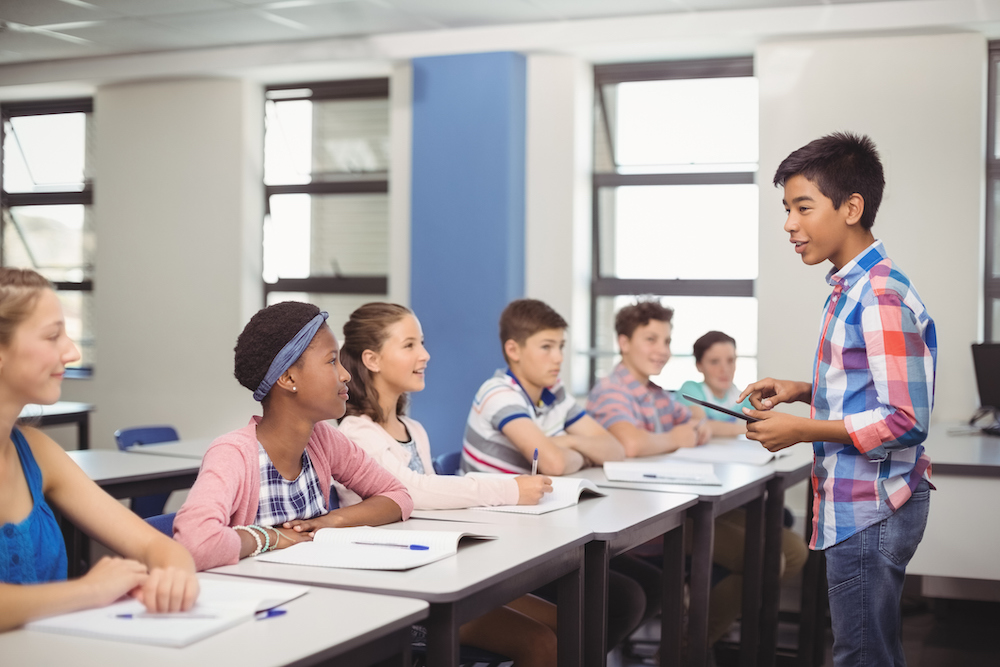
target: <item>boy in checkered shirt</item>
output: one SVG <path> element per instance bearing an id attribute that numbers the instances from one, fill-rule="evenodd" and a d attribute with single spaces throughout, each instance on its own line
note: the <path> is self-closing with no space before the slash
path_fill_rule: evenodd
<path id="1" fill-rule="evenodd" d="M 779 166 L 773 181 L 784 188 L 784 205 L 788 214 L 784 228 L 805 265 L 832 262 L 826 281 L 834 288 L 824 307 L 812 383 L 765 379 L 747 386 L 739 400 L 749 396 L 756 410 L 743 411 L 762 420 L 749 425 L 747 435 L 773 452 L 801 441 L 812 441 L 815 455 L 812 478 L 814 502 L 812 549 L 825 551 L 836 665 L 906 665 L 900 638 L 900 600 L 906 567 L 923 535 L 929 506 L 930 460 L 924 449 L 933 401 L 937 346 L 934 323 L 906 275 L 889 259 L 881 241 L 874 238 L 871 230 L 884 188 L 883 168 L 873 142 L 867 137 L 838 132 L 815 140 L 789 155 Z M 810 419 L 769 411 L 777 404 L 798 401 L 811 403 Z"/>

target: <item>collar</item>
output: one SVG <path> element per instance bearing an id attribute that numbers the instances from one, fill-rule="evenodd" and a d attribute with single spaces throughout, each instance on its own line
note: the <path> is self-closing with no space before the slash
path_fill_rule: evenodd
<path id="1" fill-rule="evenodd" d="M 619 362 L 614 369 L 611 374 L 613 378 L 623 384 L 629 392 L 636 398 L 640 400 L 644 399 L 647 395 L 650 389 L 659 390 L 663 389 L 654 382 L 650 380 L 644 385 L 635 377 L 623 362 Z"/>
<path id="2" fill-rule="evenodd" d="M 530 397 L 518 379 L 509 368 L 505 372 L 521 390 L 529 404 L 533 405 L 533 407 L 550 406 L 555 402 L 556 398 L 555 393 L 551 391 L 549 387 L 543 387 L 539 405 L 535 405 Z"/>
<path id="3" fill-rule="evenodd" d="M 887 258 L 883 244 L 881 240 L 876 240 L 867 248 L 854 258 L 838 271 L 831 269 L 827 276 L 827 282 L 832 286 L 840 285 L 845 291 L 855 284 L 877 264 Z"/>

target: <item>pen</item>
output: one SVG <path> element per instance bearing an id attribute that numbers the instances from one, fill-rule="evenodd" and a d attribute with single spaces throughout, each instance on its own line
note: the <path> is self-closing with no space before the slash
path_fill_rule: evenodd
<path id="1" fill-rule="evenodd" d="M 692 477 L 668 476 L 649 473 L 644 473 L 643 478 L 655 479 L 663 481 L 677 482 L 680 483 L 692 483 L 704 480 L 703 476 Z"/>
<path id="2" fill-rule="evenodd" d="M 351 544 L 361 545 L 389 547 L 401 548 L 420 551 L 429 550 L 430 546 L 415 544 L 405 544 L 383 543 L 377 543 L 356 541 Z"/>
<path id="3" fill-rule="evenodd" d="M 287 610 L 281 609 L 275 609 L 271 608 L 273 609 L 268 609 L 257 611 L 255 615 L 256 620 L 263 620 L 284 615 L 287 613 Z"/>
<path id="4" fill-rule="evenodd" d="M 532 464 L 531 475 L 535 476 L 537 472 L 538 456 L 538 449 L 535 447 L 534 451 Z"/>

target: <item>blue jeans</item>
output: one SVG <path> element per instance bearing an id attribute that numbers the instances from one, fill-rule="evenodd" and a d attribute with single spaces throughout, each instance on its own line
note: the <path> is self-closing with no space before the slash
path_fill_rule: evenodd
<path id="1" fill-rule="evenodd" d="M 900 606 L 905 570 L 923 536 L 928 514 L 930 490 L 926 480 L 922 480 L 909 500 L 890 517 L 825 550 L 830 610 L 834 640 L 833 659 L 835 667 L 906 667 L 901 638 L 901 615 Z"/>

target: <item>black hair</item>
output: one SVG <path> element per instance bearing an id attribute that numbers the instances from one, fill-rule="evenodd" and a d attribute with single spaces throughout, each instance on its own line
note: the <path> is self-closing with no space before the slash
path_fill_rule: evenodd
<path id="1" fill-rule="evenodd" d="M 882 199 L 885 183 L 883 168 L 874 142 L 866 136 L 845 132 L 836 132 L 813 141 L 793 152 L 780 163 L 773 180 L 774 186 L 783 186 L 792 177 L 800 175 L 813 182 L 823 195 L 831 200 L 834 208 L 838 208 L 856 192 L 864 201 L 864 210 L 859 222 L 862 228 L 871 229 Z"/>
<path id="2" fill-rule="evenodd" d="M 249 321 L 238 338 L 234 350 L 234 375 L 241 385 L 252 391 L 256 390 L 266 374 L 273 360 L 285 345 L 311 320 L 320 313 L 320 309 L 312 304 L 289 301 L 271 305 L 257 312 Z"/>
<path id="3" fill-rule="evenodd" d="M 693 352 L 696 363 L 700 363 L 707 350 L 717 343 L 731 343 L 735 349 L 736 343 L 735 339 L 725 333 L 718 331 L 710 331 L 705 334 L 696 340 L 693 346 Z"/>

